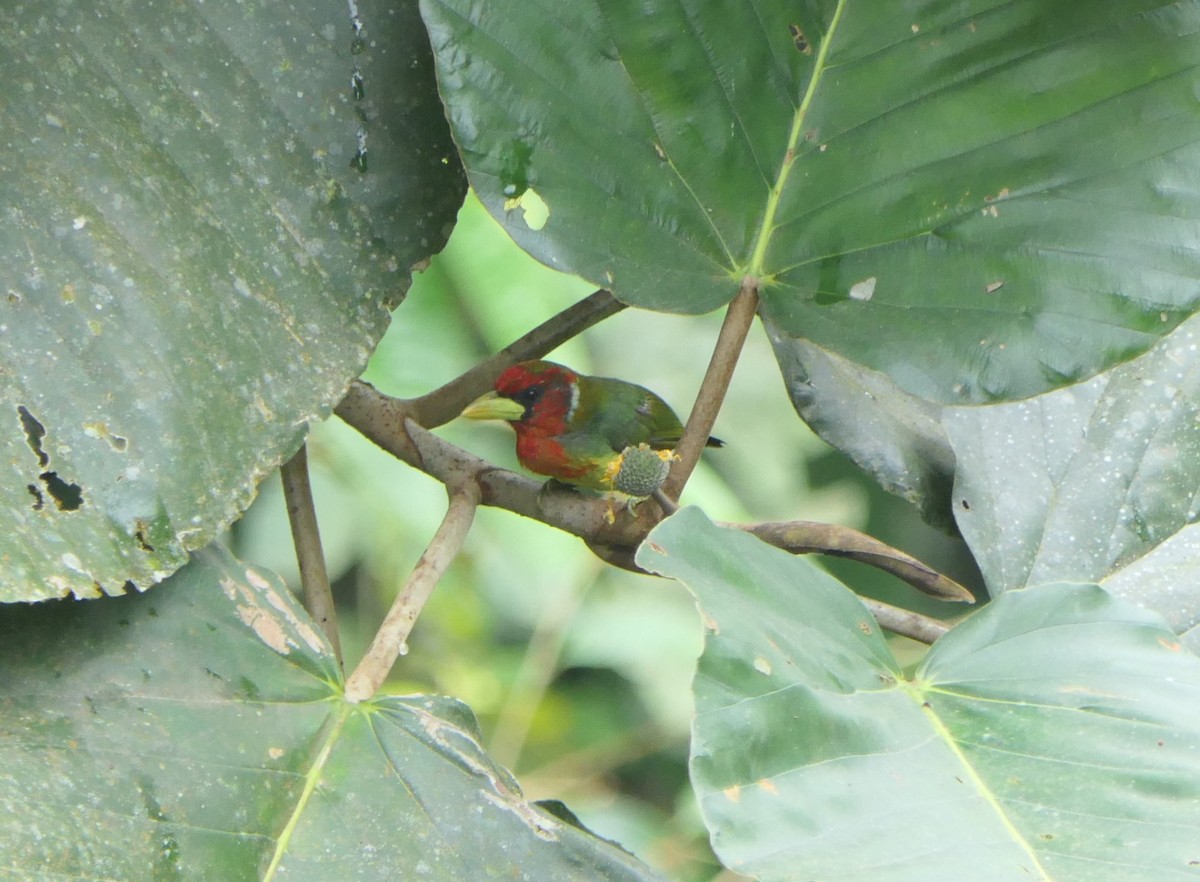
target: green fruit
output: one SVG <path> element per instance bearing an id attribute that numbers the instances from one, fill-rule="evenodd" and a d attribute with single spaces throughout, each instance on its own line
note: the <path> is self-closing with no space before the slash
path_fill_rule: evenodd
<path id="1" fill-rule="evenodd" d="M 671 452 L 655 450 L 643 443 L 635 447 L 626 447 L 621 454 L 620 465 L 613 480 L 613 489 L 633 497 L 648 497 L 664 482 L 670 470 Z"/>

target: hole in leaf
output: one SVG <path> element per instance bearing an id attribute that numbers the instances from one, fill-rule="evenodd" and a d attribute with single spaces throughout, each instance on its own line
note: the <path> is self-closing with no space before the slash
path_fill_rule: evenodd
<path id="1" fill-rule="evenodd" d="M 83 505 L 82 489 L 79 485 L 63 480 L 56 472 L 48 469 L 50 458 L 43 445 L 43 441 L 47 433 L 45 426 L 23 405 L 19 405 L 17 409 L 19 418 L 29 446 L 37 458 L 42 470 L 39 477 L 45 490 L 54 500 L 58 509 L 64 511 L 76 511 Z M 45 505 L 45 498 L 40 488 L 35 484 L 28 484 L 27 488 L 33 498 L 32 506 L 35 511 L 43 509 Z M 127 440 L 120 437 L 122 444 Z"/>
<path id="2" fill-rule="evenodd" d="M 812 55 L 812 48 L 800 26 L 796 24 L 789 24 L 789 31 L 792 37 L 796 49 L 802 53 L 808 55 Z"/>
<path id="3" fill-rule="evenodd" d="M 21 405 L 17 408 L 19 417 L 29 445 L 31 449 L 37 457 L 40 465 L 45 468 L 49 463 L 49 456 L 45 452 L 42 445 L 42 440 L 47 432 L 44 427 L 25 406 Z"/>
<path id="4" fill-rule="evenodd" d="M 134 535 L 134 537 L 140 547 L 144 552 L 153 553 L 155 550 L 154 546 L 150 543 L 146 537 L 146 525 L 139 520 Z"/>
<path id="5" fill-rule="evenodd" d="M 40 476 L 47 490 L 54 499 L 59 509 L 65 511 L 76 511 L 82 506 L 83 500 L 81 486 L 63 480 L 53 471 L 43 472 Z"/>

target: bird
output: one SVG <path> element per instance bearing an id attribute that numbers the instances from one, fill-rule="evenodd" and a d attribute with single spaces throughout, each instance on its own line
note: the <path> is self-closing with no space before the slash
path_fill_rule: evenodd
<path id="1" fill-rule="evenodd" d="M 491 390 L 463 409 L 461 416 L 470 419 L 507 420 L 516 432 L 516 453 L 519 463 L 528 470 L 572 486 L 598 491 L 620 490 L 626 482 L 617 478 L 624 460 L 636 461 L 641 472 L 647 458 L 665 464 L 656 482 L 660 484 L 667 471 L 672 450 L 682 437 L 683 425 L 669 405 L 655 393 L 639 385 L 618 379 L 584 375 L 556 362 L 534 360 L 517 363 L 501 373 Z M 630 455 L 649 449 L 658 453 L 653 457 Z M 724 444 L 717 438 L 709 438 L 706 446 L 719 447 Z M 638 479 L 636 496 L 647 495 Z"/>

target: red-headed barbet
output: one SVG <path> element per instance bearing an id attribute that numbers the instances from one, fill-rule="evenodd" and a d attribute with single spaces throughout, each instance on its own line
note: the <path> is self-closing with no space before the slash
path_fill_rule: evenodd
<path id="1" fill-rule="evenodd" d="M 648 496 L 665 478 L 666 468 L 652 467 L 644 451 L 658 451 L 651 456 L 668 465 L 672 451 L 683 435 L 683 427 L 678 417 L 659 396 L 639 385 L 612 378 L 585 376 L 555 362 L 525 361 L 506 369 L 496 381 L 495 389 L 475 401 L 461 413 L 470 419 L 496 419 L 508 421 L 516 431 L 516 455 L 526 469 L 568 484 L 601 491 L 618 490 L 633 496 Z M 719 447 L 723 442 L 709 437 L 707 446 Z"/>

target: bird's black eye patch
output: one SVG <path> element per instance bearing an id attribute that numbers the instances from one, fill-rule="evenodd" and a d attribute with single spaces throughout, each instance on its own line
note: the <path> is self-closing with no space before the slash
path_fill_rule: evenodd
<path id="1" fill-rule="evenodd" d="M 526 407 L 533 405 L 540 399 L 544 390 L 539 386 L 531 386 L 512 395 L 513 400 Z"/>

